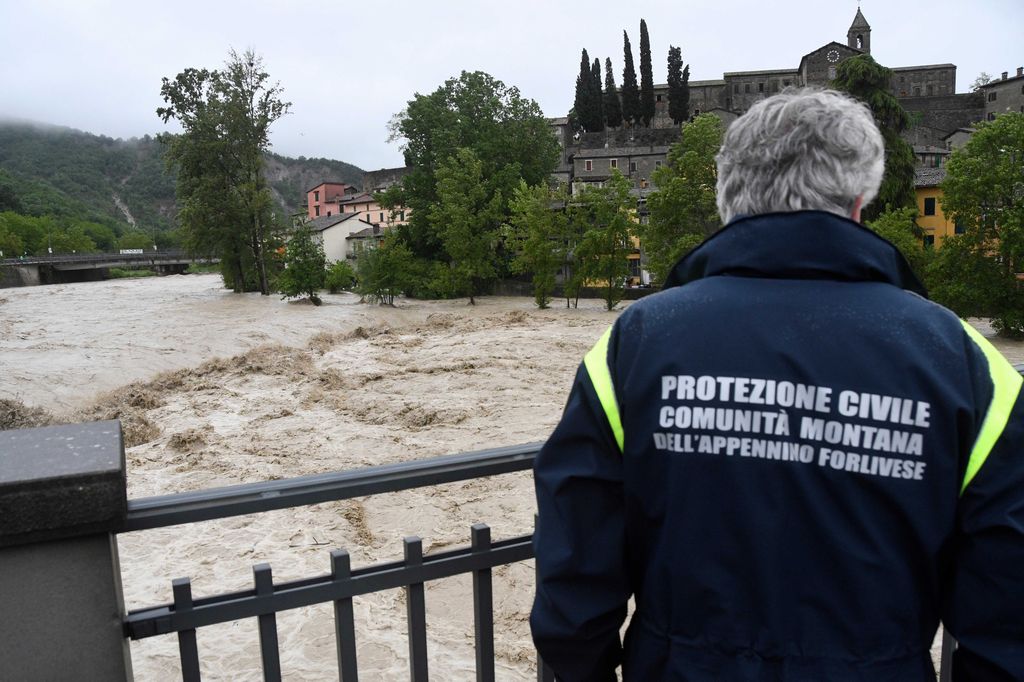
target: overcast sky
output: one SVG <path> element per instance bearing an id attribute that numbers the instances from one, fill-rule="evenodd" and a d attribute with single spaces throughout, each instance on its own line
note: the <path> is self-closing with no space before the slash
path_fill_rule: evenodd
<path id="1" fill-rule="evenodd" d="M 244 2 L 199 1 L 0 0 L 0 116 L 42 121 L 115 137 L 141 136 L 166 129 L 155 114 L 162 76 L 172 77 L 186 67 L 220 68 L 230 49 L 253 49 L 264 57 L 266 71 L 284 88 L 292 112 L 272 128 L 273 151 L 290 156 L 321 156 L 347 161 L 367 170 L 402 165 L 399 144 L 387 142 L 387 122 L 417 92 L 426 94 L 463 70 L 484 70 L 538 102 L 547 116 L 564 116 L 570 107 L 582 47 L 593 57 L 612 58 L 617 84 L 622 85 L 622 31 L 627 29 L 639 69 L 639 20 L 646 19 L 651 37 L 655 82 L 665 83 L 667 47 L 679 45 L 694 80 L 720 78 L 725 71 L 795 68 L 803 55 L 833 40 L 844 43 L 858 3 L 848 0 L 655 0 L 643 3 L 601 0 L 567 2 L 531 0 L 500 2 L 463 0 L 294 3 L 251 0 Z M 860 6 L 871 27 L 872 56 L 887 67 L 950 63 L 957 65 L 957 92 L 964 92 L 982 70 L 994 76 L 1024 64 L 1024 0 L 867 0 Z"/>

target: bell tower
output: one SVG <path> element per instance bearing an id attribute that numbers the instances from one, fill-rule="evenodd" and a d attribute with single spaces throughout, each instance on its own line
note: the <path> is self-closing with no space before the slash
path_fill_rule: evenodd
<path id="1" fill-rule="evenodd" d="M 848 46 L 852 48 L 860 50 L 866 54 L 870 54 L 870 37 L 871 29 L 858 6 L 857 12 L 848 33 Z"/>

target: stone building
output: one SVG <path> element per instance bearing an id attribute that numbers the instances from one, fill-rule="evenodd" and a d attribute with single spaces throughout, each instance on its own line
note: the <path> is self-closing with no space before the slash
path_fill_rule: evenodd
<path id="1" fill-rule="evenodd" d="M 1024 113 L 1024 67 L 1017 67 L 1015 76 L 1008 78 L 1008 72 L 1002 72 L 1001 78 L 981 87 L 978 92 L 984 99 L 985 118 L 992 121 L 999 113 L 1014 112 Z"/>
<path id="2" fill-rule="evenodd" d="M 1024 108 L 1024 75 L 1019 68 L 1016 77 L 996 81 L 977 93 L 956 94 L 956 65 L 946 64 L 893 67 L 891 90 L 911 115 L 913 126 L 905 135 L 917 152 L 925 155 L 935 148 L 946 148 L 946 137 L 994 113 Z M 655 85 L 656 114 L 650 128 L 609 130 L 602 133 L 574 135 L 566 118 L 550 119 L 553 131 L 562 146 L 562 160 L 553 177 L 574 187 L 587 182 L 602 182 L 610 172 L 612 159 L 617 161 L 618 170 L 632 179 L 637 190 L 650 185 L 650 171 L 664 161 L 668 146 L 678 140 L 679 130 L 668 115 L 668 85 Z M 690 116 L 711 112 L 717 115 L 728 125 L 757 101 L 777 93 L 786 87 L 826 86 L 835 78 L 837 66 L 850 57 L 871 53 L 871 28 L 859 7 L 844 42 L 829 42 L 803 55 L 795 69 L 725 72 L 720 80 L 690 81 Z"/>

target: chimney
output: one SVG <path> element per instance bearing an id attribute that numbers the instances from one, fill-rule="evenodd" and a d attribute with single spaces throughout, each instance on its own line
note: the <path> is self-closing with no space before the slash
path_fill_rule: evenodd
<path id="1" fill-rule="evenodd" d="M 1017 78 L 1018 77 L 1024 76 L 1024 67 L 1017 67 L 1016 74 Z"/>
<path id="2" fill-rule="evenodd" d="M 1008 74 L 1008 72 L 1002 72 L 1001 77 L 1002 80 L 1007 80 Z"/>

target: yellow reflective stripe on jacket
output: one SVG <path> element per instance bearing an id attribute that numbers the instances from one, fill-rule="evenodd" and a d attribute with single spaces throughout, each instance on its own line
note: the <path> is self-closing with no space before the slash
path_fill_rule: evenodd
<path id="1" fill-rule="evenodd" d="M 968 335 L 982 351 L 986 357 L 993 386 L 993 394 L 979 433 L 970 455 L 961 489 L 961 495 L 981 468 L 1004 429 L 1022 386 L 1024 379 L 994 347 L 981 334 L 965 321 L 960 321 Z"/>
<path id="2" fill-rule="evenodd" d="M 624 435 L 610 370 L 607 359 L 609 340 L 612 329 L 610 326 L 584 358 L 584 365 L 591 380 L 621 453 L 624 449 Z"/>

